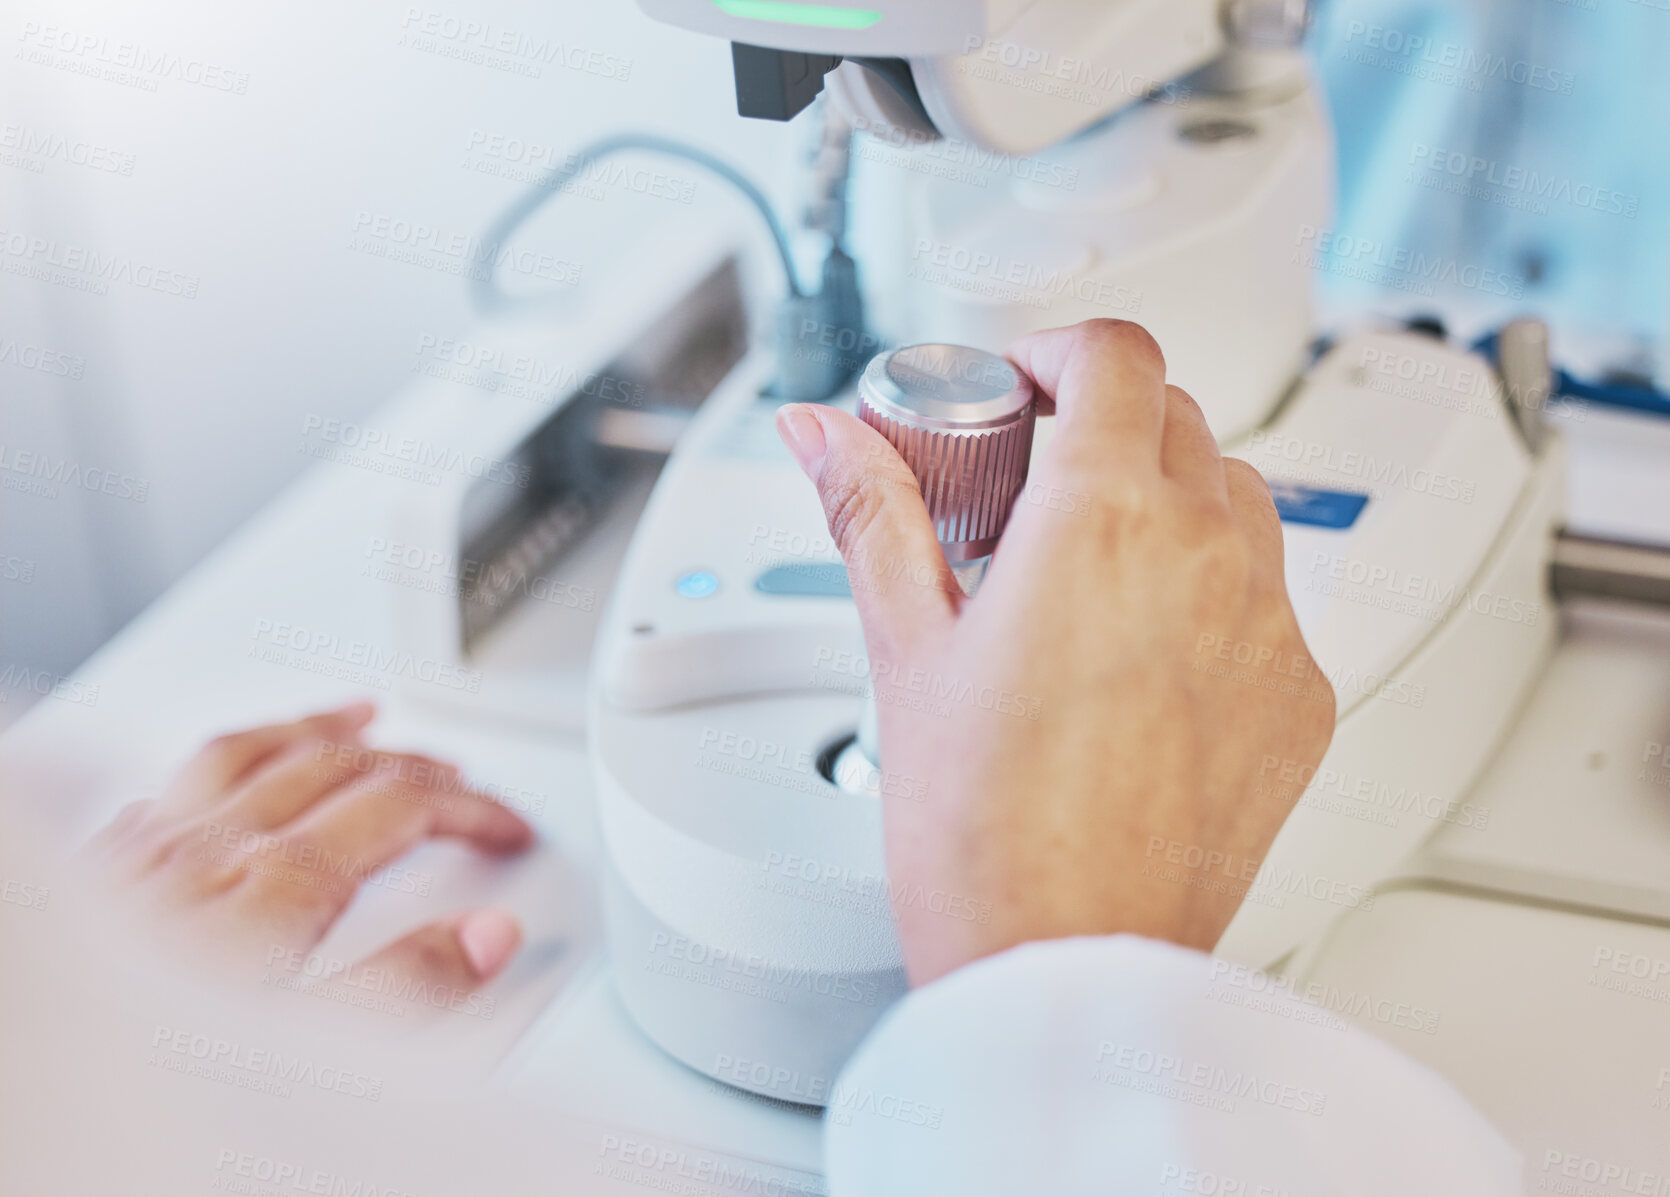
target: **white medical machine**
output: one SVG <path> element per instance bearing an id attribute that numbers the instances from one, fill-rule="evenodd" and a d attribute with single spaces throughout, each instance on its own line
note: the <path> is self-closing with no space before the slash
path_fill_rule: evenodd
<path id="1" fill-rule="evenodd" d="M 1221 6 L 1213 0 L 1072 4 L 877 5 L 870 11 L 799 6 L 805 23 L 760 22 L 704 0 L 645 0 L 651 15 L 738 42 L 765 41 L 789 59 L 841 54 L 825 87 L 859 127 L 954 138 L 1009 154 L 1031 154 L 1076 136 L 1059 154 L 1078 174 L 1071 192 L 1031 178 L 999 191 L 930 185 L 909 199 L 927 270 L 1006 280 L 1011 292 L 924 282 L 914 295 L 912 337 L 997 349 L 1021 332 L 1107 314 L 1143 320 L 1166 350 L 1171 378 L 1197 396 L 1225 447 L 1257 465 L 1277 489 L 1287 524 L 1289 580 L 1305 635 L 1338 695 L 1339 729 L 1323 772 L 1424 797 L 1426 808 L 1392 827 L 1301 803 L 1270 854 L 1219 952 L 1243 963 L 1269 967 L 1318 942 L 1338 916 L 1373 902 L 1374 889 L 1446 814 L 1495 745 L 1553 641 L 1547 578 L 1563 483 L 1560 441 L 1536 434 L 1536 376 L 1505 391 L 1492 363 L 1417 332 L 1367 333 L 1340 341 L 1312 364 L 1311 274 L 1300 233 L 1329 226 L 1332 151 L 1325 114 L 1297 49 L 1304 4 Z M 646 1033 L 688 1065 L 775 1097 L 818 1103 L 852 1047 L 904 987 L 882 855 L 881 804 L 912 796 L 843 787 L 833 762 L 855 735 L 870 684 L 856 612 L 809 486 L 773 438 L 770 362 L 746 362 L 705 406 L 660 478 L 627 556 L 597 654 L 591 731 L 609 868 L 609 932 L 620 993 Z M 1486 417 L 1387 395 L 1403 378 L 1479 378 Z M 1378 571 L 1421 585 L 1411 602 L 1352 601 L 1336 584 Z M 1051 90 L 1062 74 L 1143 83 L 1102 89 L 1088 108 L 1079 89 Z M 1185 107 L 1144 96 L 1182 76 L 1192 99 Z M 1511 339 L 1534 372 L 1539 329 L 1523 327 Z M 1211 666 L 1234 669 L 1239 645 L 1209 654 Z M 1271 796 L 1289 781 L 1278 761 L 1267 779 Z M 1023 299 L 1043 287 L 1055 301 L 1040 308 Z"/>
<path id="2" fill-rule="evenodd" d="M 1652 551 L 1564 535 L 1568 465 L 1546 327 L 1518 319 L 1481 350 L 1457 347 L 1429 327 L 1375 328 L 1316 343 L 1310 290 L 1332 217 L 1332 140 L 1327 114 L 1298 48 L 1308 17 L 1303 0 L 868 0 L 862 6 L 746 0 L 639 0 L 653 18 L 732 41 L 740 111 L 786 120 L 823 92 L 827 109 L 865 144 L 943 164 L 978 161 L 996 186 L 972 186 L 945 169 L 897 171 L 905 250 L 895 262 L 865 261 L 866 284 L 899 300 L 898 344 L 923 344 L 898 386 L 904 426 L 954 436 L 919 399 L 959 387 L 969 351 L 997 352 L 1018 333 L 1107 315 L 1141 321 L 1165 348 L 1170 379 L 1198 398 L 1223 446 L 1265 474 L 1284 520 L 1288 585 L 1307 641 L 1337 698 L 1338 731 L 1315 772 L 1273 759 L 1251 803 L 1305 790 L 1251 885 L 1187 857 L 1155 859 L 1182 883 L 1243 883 L 1247 898 L 1216 952 L 1292 992 L 1351 995 L 1336 1005 L 1432 1063 L 1509 1124 L 1522 1086 L 1497 1065 L 1541 1019 L 1571 1018 L 1614 1040 L 1641 1042 L 1661 1007 L 1609 997 L 1592 975 L 1670 960 L 1670 801 L 1617 763 L 1670 725 L 1670 696 L 1601 649 L 1573 647 L 1570 668 L 1634 696 L 1629 720 L 1575 722 L 1564 741 L 1546 722 L 1582 703 L 1566 681 L 1538 686 L 1567 621 L 1558 600 L 1577 593 L 1665 601 L 1669 571 Z M 531 460 L 569 454 L 560 475 L 579 509 L 611 487 L 634 487 L 643 511 L 599 619 L 585 712 L 603 835 L 608 941 L 619 998 L 645 1036 L 694 1070 L 756 1094 L 819 1107 L 851 1049 L 905 988 L 882 853 L 882 804 L 918 800 L 917 783 L 854 751 L 873 688 L 849 583 L 812 490 L 776 439 L 774 410 L 791 397 L 858 407 L 861 369 L 882 347 L 864 326 L 836 218 L 822 296 L 793 293 L 771 344 L 750 346 L 729 249 L 673 256 L 665 311 L 635 314 L 631 353 L 594 373 L 656 399 L 641 410 L 585 395 L 566 418 L 589 437 L 586 461 L 548 425 L 522 443 Z M 491 557 L 555 531 L 510 503 L 443 495 L 460 549 Z M 1421 1007 L 1422 994 L 1461 1021 L 1477 1006 L 1498 1053 L 1409 1030 L 1376 1012 Z M 431 634 L 458 646 L 498 608 L 471 594 L 428 607 Z M 1542 985 L 1507 978 L 1553 942 L 1577 963 Z M 1234 670 L 1245 645 L 1208 645 L 1209 667 Z M 1600 786 L 1579 817 L 1567 810 L 1578 781 Z M 1590 646 L 1611 635 L 1608 615 L 1586 618 Z M 574 722 L 577 678 L 554 707 Z M 837 135 L 819 169 L 845 170 Z M 977 901 L 946 917 L 981 917 Z M 1054 432 L 1039 420 L 1033 452 Z"/>

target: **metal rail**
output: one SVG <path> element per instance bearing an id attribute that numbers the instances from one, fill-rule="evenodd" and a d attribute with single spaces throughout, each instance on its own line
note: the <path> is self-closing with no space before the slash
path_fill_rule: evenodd
<path id="1" fill-rule="evenodd" d="M 1603 597 L 1670 607 L 1670 547 L 1580 536 L 1562 532 L 1556 539 L 1550 570 L 1551 586 L 1556 597 L 1562 599 L 1578 596 Z"/>

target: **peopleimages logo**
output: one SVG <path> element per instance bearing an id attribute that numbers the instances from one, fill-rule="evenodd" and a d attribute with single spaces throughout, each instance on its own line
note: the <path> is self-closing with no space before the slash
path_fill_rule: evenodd
<path id="1" fill-rule="evenodd" d="M 1639 211 L 1640 197 L 1584 182 L 1576 182 L 1568 176 L 1549 174 L 1468 153 L 1417 143 L 1412 148 L 1410 163 L 1432 186 L 1434 181 L 1465 185 L 1464 194 L 1478 194 L 1476 188 L 1493 188 L 1518 195 L 1539 205 L 1537 210 L 1546 212 L 1548 203 L 1559 203 L 1604 214 L 1634 218 Z"/>
<path id="2" fill-rule="evenodd" d="M 392 649 L 324 630 L 264 618 L 256 620 L 251 636 L 251 658 L 388 689 L 394 679 L 432 684 L 444 689 L 480 693 L 481 673 L 450 662 L 416 656 L 403 649 Z"/>
<path id="3" fill-rule="evenodd" d="M 61 65 L 40 55 L 60 55 L 63 63 L 76 63 L 75 72 L 105 78 L 111 81 L 139 84 L 147 91 L 157 91 L 157 80 L 172 80 L 217 91 L 241 95 L 248 91 L 250 76 L 245 72 L 98 33 L 54 25 L 43 25 L 33 20 L 23 22 L 18 58 L 51 66 Z"/>
<path id="4" fill-rule="evenodd" d="M 1474 81 L 1489 79 L 1562 95 L 1572 95 L 1576 78 L 1569 72 L 1448 41 L 1363 21 L 1353 21 L 1349 24 L 1342 56 L 1372 63 L 1376 59 L 1363 55 L 1363 50 L 1373 51 L 1384 62 L 1397 63 L 1406 73 L 1421 75 L 1420 67 L 1457 73 Z"/>
<path id="5" fill-rule="evenodd" d="M 955 60 L 955 70 L 962 75 L 1097 108 L 1109 108 L 1122 96 L 1127 100 L 1140 99 L 1186 107 L 1192 98 L 1189 89 L 1174 82 L 1140 74 L 1132 74 L 1088 60 L 1001 40 L 984 40 L 973 34 L 966 36 L 963 56 Z"/>
<path id="6" fill-rule="evenodd" d="M 879 986 L 875 979 L 851 976 L 794 964 L 784 964 L 764 956 L 714 946 L 683 936 L 674 936 L 658 931 L 653 934 L 648 948 L 646 964 L 653 964 L 656 958 L 691 966 L 697 972 L 686 979 L 705 980 L 716 974 L 732 974 L 772 987 L 781 993 L 797 989 L 834 1000 L 875 1007 L 879 997 Z M 665 975 L 680 975 L 668 971 Z"/>
<path id="7" fill-rule="evenodd" d="M 78 380 L 84 376 L 86 365 L 84 359 L 72 353 L 47 349 L 37 345 L 21 344 L 14 339 L 0 337 L 0 365 L 11 366 L 52 376 Z"/>
<path id="8" fill-rule="evenodd" d="M 1143 292 L 1106 279 L 1095 278 L 1059 268 L 1050 268 L 997 253 L 919 237 L 913 245 L 911 277 L 972 293 L 1005 297 L 1037 308 L 1048 308 L 1055 300 L 1063 298 L 1112 311 L 1139 313 L 1143 302 Z"/>
<path id="9" fill-rule="evenodd" d="M 820 671 L 868 682 L 877 702 L 887 705 L 908 705 L 900 701 L 912 695 L 944 707 L 964 706 L 1037 721 L 1043 708 L 1041 699 L 988 684 L 981 684 L 902 663 L 870 659 L 847 651 L 821 647 L 814 651 L 813 682 L 818 683 Z"/>
<path id="10" fill-rule="evenodd" d="M 413 6 L 407 9 L 402 20 L 402 43 L 418 50 L 504 70 L 538 79 L 546 65 L 624 83 L 630 81 L 634 60 L 606 51 L 565 42 L 544 33 L 535 33 Z"/>
<path id="11" fill-rule="evenodd" d="M 578 394 L 633 408 L 644 406 L 645 386 L 640 382 L 597 370 L 582 371 L 570 365 L 543 361 L 530 355 L 510 352 L 501 346 L 467 341 L 427 333 L 420 335 L 417 346 L 419 361 L 413 370 L 491 391 L 506 391 L 517 397 L 553 401 Z"/>
<path id="12" fill-rule="evenodd" d="M 1431 295 L 1439 285 L 1472 290 L 1488 295 L 1518 299 L 1524 297 L 1525 279 L 1492 269 L 1389 244 L 1379 240 L 1319 229 L 1311 225 L 1300 225 L 1296 240 L 1299 262 L 1310 267 L 1370 281 L 1379 281 Z"/>
<path id="13" fill-rule="evenodd" d="M 1357 813 L 1366 814 L 1371 810 L 1383 812 L 1390 818 L 1370 820 L 1397 827 L 1399 815 L 1412 812 L 1422 817 L 1468 827 L 1483 828 L 1488 822 L 1489 808 L 1469 803 L 1457 804 L 1439 794 L 1409 786 L 1355 776 L 1346 771 L 1266 754 L 1261 764 L 1259 782 L 1255 784 L 1254 793 L 1291 803 L 1297 790 L 1301 795 L 1300 805 L 1347 812 L 1331 799 L 1340 799 L 1364 809 Z"/>
<path id="14" fill-rule="evenodd" d="M 1401 568 L 1316 550 L 1313 554 L 1305 590 L 1346 599 L 1435 620 L 1444 618 L 1452 609 L 1459 608 L 1517 624 L 1536 626 L 1541 618 L 1541 605 L 1512 596 L 1473 589 L 1456 581 L 1411 572 Z"/>
<path id="15" fill-rule="evenodd" d="M 279 988 L 310 993 L 360 1008 L 385 1008 L 398 1015 L 406 1013 L 404 1003 L 416 1008 L 448 1011 L 490 1020 L 495 1016 L 496 998 L 492 995 L 459 988 L 393 970 L 354 963 L 280 945 L 269 947 L 266 960 L 270 977 Z M 391 999 L 393 1005 L 377 1000 L 381 998 Z"/>
<path id="16" fill-rule="evenodd" d="M 12 123 L 0 124 L 0 162 L 17 165 L 34 164 L 56 161 L 97 171 L 129 176 L 134 172 L 135 156 L 100 143 L 66 137 L 55 132 Z"/>
<path id="17" fill-rule="evenodd" d="M 199 277 L 123 254 L 105 253 L 82 246 L 12 230 L 0 230 L 0 254 L 4 255 L 6 272 L 58 282 L 65 276 L 73 276 L 80 288 L 104 295 L 112 283 L 131 285 L 139 289 L 190 299 L 196 298 L 201 282 Z"/>
<path id="18" fill-rule="evenodd" d="M 567 177 L 558 188 L 565 192 L 577 192 L 595 199 L 605 199 L 609 191 L 628 192 L 687 205 L 693 203 L 696 187 L 695 181 L 654 168 L 623 163 L 609 158 L 583 157 L 573 152 L 563 152 L 548 144 L 475 128 L 469 131 L 465 150 L 513 167 L 527 167 L 539 172 L 562 171 Z"/>
<path id="19" fill-rule="evenodd" d="M 147 480 L 105 469 L 83 465 L 65 458 L 54 458 L 44 453 L 7 446 L 0 441 L 0 487 L 47 498 L 56 498 L 61 487 L 67 490 L 81 490 L 144 503 L 148 498 L 149 484 Z"/>
<path id="20" fill-rule="evenodd" d="M 992 903 L 937 889 L 893 881 L 880 874 L 868 874 L 834 863 L 771 849 L 761 867 L 765 874 L 812 887 L 800 892 L 815 894 L 821 890 L 829 894 L 849 895 L 860 900 L 874 898 L 889 904 L 894 910 L 916 909 L 982 925 L 990 923 Z"/>
<path id="21" fill-rule="evenodd" d="M 276 1194 L 292 1192 L 337 1197 L 416 1197 L 410 1191 L 376 1184 L 360 1178 L 247 1152 L 222 1149 L 217 1157 L 215 1182 L 210 1186 L 227 1192 Z"/>
<path id="22" fill-rule="evenodd" d="M 598 602 L 595 588 L 540 575 L 530 575 L 525 568 L 500 562 L 490 562 L 372 536 L 369 540 L 361 575 L 426 592 L 456 596 L 463 592 L 487 607 L 498 608 L 524 598 L 582 611 L 592 611 Z"/>
<path id="23" fill-rule="evenodd" d="M 9 879 L 0 886 L 0 901 L 34 910 L 45 910 L 50 897 L 50 890 L 44 887 Z"/>
<path id="24" fill-rule="evenodd" d="M 1429 1034 L 1436 1034 L 1440 1017 L 1438 1012 L 1412 1003 L 1381 998 L 1318 981 L 1300 983 L 1291 977 L 1274 975 L 1221 959 L 1213 959 L 1210 971 L 1210 981 L 1216 986 L 1230 987 L 1248 994 L 1295 1002 L 1331 1013 L 1342 1014 L 1359 1022 L 1373 1021 L 1382 1025 Z"/>
<path id="25" fill-rule="evenodd" d="M 1187 1059 L 1123 1043 L 1102 1041 L 1095 1052 L 1096 1078 L 1117 1085 L 1121 1079 L 1108 1073 L 1109 1068 L 1158 1083 L 1160 1087 L 1154 1091 L 1222 1109 L 1227 1098 L 1227 1109 L 1233 1111 L 1233 1100 L 1251 1100 L 1259 1104 L 1317 1117 L 1326 1111 L 1327 1093 L 1275 1080 L 1250 1072 Z M 1167 1086 L 1177 1087 L 1181 1092 L 1166 1092 Z"/>
<path id="26" fill-rule="evenodd" d="M 1281 908 L 1287 897 L 1300 897 L 1366 911 L 1372 909 L 1377 895 L 1371 888 L 1283 866 L 1266 867 L 1263 860 L 1150 835 L 1145 854 L 1149 858 L 1142 875 L 1173 881 L 1207 891 L 1242 894 L 1249 901 Z"/>
<path id="27" fill-rule="evenodd" d="M 381 213 L 359 210 L 354 221 L 349 249 L 423 268 L 475 278 L 488 277 L 489 271 L 511 270 L 528 277 L 569 285 L 579 284 L 583 270 L 578 263 L 551 254 L 522 249 L 500 242 L 484 242 L 480 236 Z"/>
<path id="28" fill-rule="evenodd" d="M 1066 167 L 1046 159 L 991 150 L 962 141 L 935 136 L 915 130 L 905 130 L 884 122 L 873 122 L 859 116 L 854 123 L 854 130 L 868 134 L 869 138 L 858 143 L 859 155 L 874 158 L 876 149 L 908 151 L 949 166 L 965 168 L 972 172 L 971 178 L 992 174 L 1065 190 L 1076 190 L 1080 173 L 1077 167 Z"/>
<path id="29" fill-rule="evenodd" d="M 1586 1195 L 1591 1194 L 1613 1193 L 1642 1197 L 1670 1197 L 1670 1173 L 1643 1171 L 1633 1164 L 1553 1149 L 1545 1150 L 1541 1166 L 1543 1176 L 1536 1187 L 1543 1191 Z"/>
<path id="30" fill-rule="evenodd" d="M 631 1186 L 633 1192 L 653 1191 L 706 1196 L 722 1192 L 773 1197 L 823 1197 L 826 1191 L 819 1179 L 773 1165 L 765 1165 L 712 1151 L 659 1144 L 645 1140 L 605 1133 L 599 1141 L 597 1175 Z M 729 1057 L 722 1057 L 717 1071 L 725 1075 L 739 1067 L 756 1068 L 750 1061 L 729 1062 Z M 815 1100 L 803 1097 L 801 1088 L 773 1089 L 792 1100 Z M 799 1086 L 798 1073 L 793 1082 Z"/>
<path id="31" fill-rule="evenodd" d="M 233 1084 L 237 1087 L 289 1095 L 291 1086 L 329 1091 L 373 1101 L 381 1100 L 385 1082 L 379 1078 L 268 1049 L 157 1024 L 151 1038 L 151 1064 L 167 1069 Z"/>
<path id="32" fill-rule="evenodd" d="M 1318 478 L 1348 478 L 1382 488 L 1400 490 L 1468 504 L 1475 502 L 1478 489 L 1476 481 L 1352 449 L 1341 450 L 1332 445 L 1259 429 L 1251 436 L 1250 445 L 1263 456 L 1310 471 Z"/>
<path id="33" fill-rule="evenodd" d="M 462 452 L 450 445 L 407 436 L 398 436 L 380 428 L 309 414 L 303 417 L 301 432 L 306 450 L 309 437 L 320 442 L 313 456 L 333 458 L 333 450 L 340 450 L 346 455 L 337 459 L 346 464 L 360 463 L 351 454 L 363 454 L 367 463 L 383 459 L 421 471 L 450 473 L 525 489 L 531 480 L 531 466 Z"/>

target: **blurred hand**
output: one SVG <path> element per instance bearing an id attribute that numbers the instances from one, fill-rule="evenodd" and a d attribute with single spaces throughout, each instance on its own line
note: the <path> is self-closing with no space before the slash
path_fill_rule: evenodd
<path id="1" fill-rule="evenodd" d="M 940 892 L 991 905 L 989 923 L 950 918 L 913 901 L 895 905 L 911 982 L 924 983 L 979 957 L 1040 938 L 1129 932 L 1210 951 L 1226 928 L 1292 804 L 1254 795 L 1261 761 L 1270 755 L 1303 766 L 1319 762 L 1335 726 L 1334 691 L 1310 660 L 1284 587 L 1282 530 L 1267 486 L 1252 466 L 1223 459 L 1197 403 L 1166 381 L 1163 356 L 1149 334 L 1133 323 L 1099 320 L 1027 337 L 1009 355 L 1037 385 L 1041 414 L 1056 414 L 1057 426 L 975 599 L 964 597 L 949 573 L 910 469 L 878 433 L 841 410 L 797 404 L 781 409 L 779 431 L 820 494 L 831 533 L 852 575 L 878 702 L 883 773 L 927 779 L 925 802 L 885 802 L 886 860 L 894 893 Z M 950 697 L 942 704 L 920 702 L 922 685 Z"/>
<path id="2" fill-rule="evenodd" d="M 308 951 L 322 939 L 365 880 L 430 836 L 454 836 L 495 854 L 520 852 L 534 836 L 522 818 L 461 784 L 457 768 L 423 756 L 368 750 L 360 735 L 376 714 L 371 703 L 358 703 L 296 721 L 227 734 L 210 742 L 173 779 L 160 799 L 131 804 L 89 844 L 89 863 L 192 952 L 221 964 L 271 961 L 281 953 Z M 362 963 L 428 982 L 469 990 L 501 972 L 521 944 L 521 926 L 507 911 L 484 909 L 439 919 L 408 934 Z"/>

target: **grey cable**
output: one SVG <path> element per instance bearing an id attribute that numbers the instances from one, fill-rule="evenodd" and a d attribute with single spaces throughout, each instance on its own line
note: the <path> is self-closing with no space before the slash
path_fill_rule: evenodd
<path id="1" fill-rule="evenodd" d="M 746 176 L 722 160 L 698 148 L 678 141 L 648 134 L 623 133 L 603 138 L 581 149 L 567 164 L 550 172 L 506 209 L 484 233 L 476 262 L 486 269 L 472 273 L 471 295 L 478 311 L 493 311 L 512 301 L 499 286 L 494 258 L 498 249 L 569 180 L 577 176 L 587 165 L 606 157 L 626 151 L 645 151 L 685 159 L 730 183 L 750 201 L 768 226 L 781 259 L 790 296 L 802 297 L 785 230 L 766 197 Z"/>

